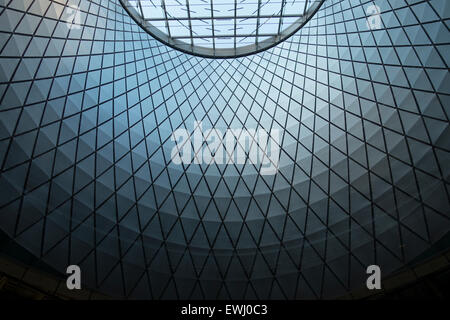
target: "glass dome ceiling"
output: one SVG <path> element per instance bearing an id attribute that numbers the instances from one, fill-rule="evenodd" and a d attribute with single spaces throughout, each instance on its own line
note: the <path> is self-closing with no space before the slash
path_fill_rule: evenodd
<path id="1" fill-rule="evenodd" d="M 120 0 L 122 4 L 137 23 L 153 36 L 167 45 L 184 52 L 207 57 L 217 57 L 221 58 L 242 56 L 262 51 L 276 45 L 290 36 L 305 24 L 315 13 L 320 7 L 324 0 Z"/>
<path id="2" fill-rule="evenodd" d="M 76 264 L 82 269 L 82 285 L 113 297 L 148 299 L 321 299 L 347 296 L 367 283 L 366 266 L 377 263 L 386 277 L 407 266 L 450 233 L 450 36 L 450 0 L 376 0 L 381 16 L 380 30 L 367 28 L 368 9 L 375 1 L 349 0 L 328 0 L 296 34 L 269 50 L 237 59 L 206 59 L 177 51 L 153 38 L 133 21 L 118 0 L 24 1 L 0 1 L 0 253 L 4 253 L 3 238 L 31 253 L 38 266 L 47 265 L 65 277 L 68 264 Z M 179 127 L 192 131 L 195 121 L 202 121 L 204 129 L 275 128 L 281 130 L 279 171 L 273 176 L 262 176 L 252 163 L 222 167 L 215 164 L 175 165 L 170 159 L 174 143 L 169 136 Z"/>

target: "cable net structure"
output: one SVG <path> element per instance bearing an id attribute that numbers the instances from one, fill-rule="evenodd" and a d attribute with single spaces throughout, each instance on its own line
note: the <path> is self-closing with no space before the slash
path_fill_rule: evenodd
<path id="1" fill-rule="evenodd" d="M 67 265 L 78 265 L 82 272 L 82 286 L 119 298 L 166 299 L 316 299 L 346 296 L 367 283 L 367 265 L 380 265 L 383 278 L 438 250 L 433 246 L 450 234 L 450 92 L 448 67 L 450 63 L 450 1 L 434 0 L 326 0 L 313 17 L 291 37 L 266 51 L 234 59 L 210 59 L 188 54 L 161 43 L 141 28 L 117 0 L 9 0 L 0 2 L 0 253 L 10 244 L 27 251 L 40 267 L 45 266 L 65 278 Z M 173 163 L 171 153 L 175 145 L 171 135 L 180 128 L 193 135 L 199 121 L 204 131 L 214 128 L 223 133 L 230 129 L 267 130 L 277 129 L 280 133 L 278 170 L 272 175 L 262 175 L 259 165 L 246 160 L 240 164 L 194 163 Z M 449 249 L 448 240 L 440 243 L 441 248 Z"/>
<path id="2" fill-rule="evenodd" d="M 153 36 L 164 43 L 185 52 L 207 57 L 218 58 L 243 56 L 265 50 L 288 38 L 306 23 L 321 6 L 325 0 L 206 0 L 121 0 L 121 2 L 138 24 Z"/>

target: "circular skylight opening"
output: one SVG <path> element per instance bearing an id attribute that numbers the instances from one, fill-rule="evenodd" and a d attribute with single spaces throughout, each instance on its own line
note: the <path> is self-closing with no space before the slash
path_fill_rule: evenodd
<path id="1" fill-rule="evenodd" d="M 123 6 L 137 23 L 150 34 L 160 41 L 171 47 L 187 53 L 206 57 L 221 58 L 238 57 L 262 51 L 270 48 L 288 38 L 302 27 L 317 11 L 325 0 L 120 0 Z"/>

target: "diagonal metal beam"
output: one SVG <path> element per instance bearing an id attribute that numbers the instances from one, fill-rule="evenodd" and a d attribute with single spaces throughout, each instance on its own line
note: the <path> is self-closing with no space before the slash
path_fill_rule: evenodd
<path id="1" fill-rule="evenodd" d="M 169 24 L 168 15 L 165 4 L 165 0 L 161 0 L 161 5 L 164 12 L 166 24 L 164 25 L 166 25 L 167 33 L 170 39 L 171 36 Z"/>
<path id="2" fill-rule="evenodd" d="M 284 16 L 284 11 L 286 4 L 286 0 L 283 0 L 282 3 L 280 13 L 279 23 L 278 30 L 278 35 L 282 34 L 281 33 L 282 20 Z"/>

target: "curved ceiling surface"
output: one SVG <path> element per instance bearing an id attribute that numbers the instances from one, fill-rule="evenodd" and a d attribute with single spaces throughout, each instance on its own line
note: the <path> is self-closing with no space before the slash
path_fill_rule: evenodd
<path id="1" fill-rule="evenodd" d="M 450 2 L 438 0 L 375 0 L 326 0 L 315 16 L 291 38 L 264 52 L 236 59 L 207 59 L 182 53 L 157 41 L 139 27 L 116 0 L 12 0 L 0 3 L 0 229 L 39 259 L 64 274 L 67 264 L 78 264 L 83 271 L 83 285 L 114 296 L 133 298 L 324 298 L 341 296 L 365 284 L 367 265 L 378 264 L 386 275 L 400 268 L 426 250 L 449 231 L 450 138 L 449 133 L 449 32 Z M 181 128 L 192 134 L 200 121 L 203 129 L 279 130 L 277 172 L 267 175 L 245 155 L 243 164 L 174 163 L 172 153 L 175 143 L 171 134 Z"/>

